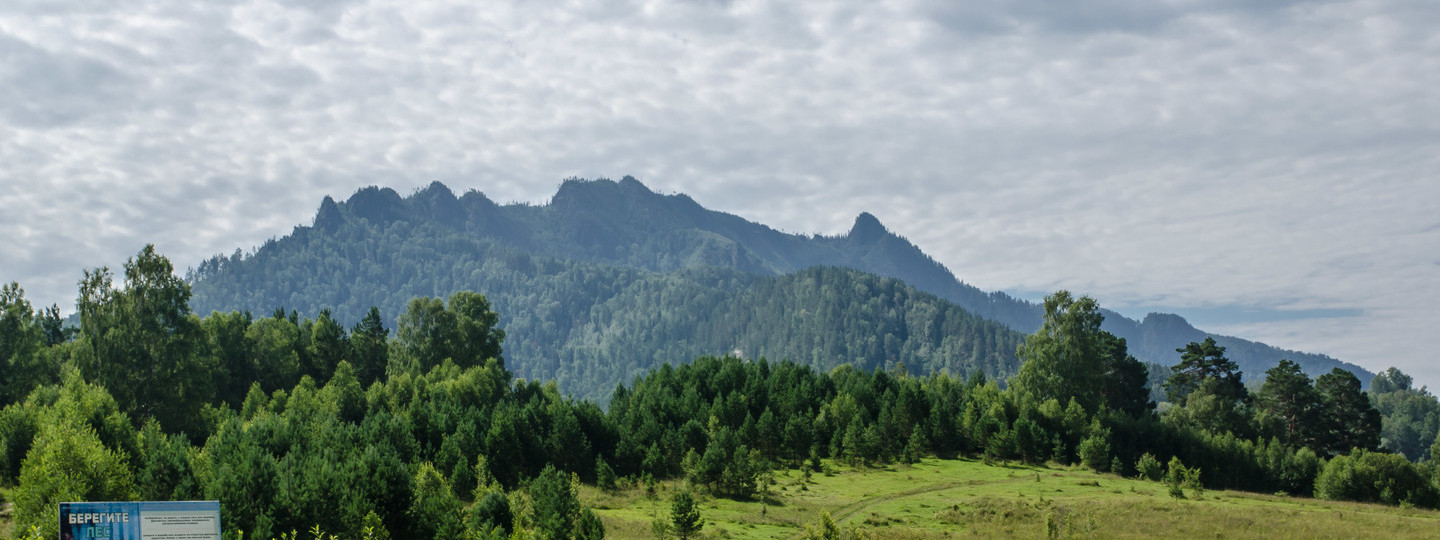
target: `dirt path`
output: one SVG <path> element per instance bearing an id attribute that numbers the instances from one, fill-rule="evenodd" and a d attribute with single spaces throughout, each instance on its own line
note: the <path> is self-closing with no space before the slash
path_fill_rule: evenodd
<path id="1" fill-rule="evenodd" d="M 975 480 L 946 482 L 917 488 L 901 492 L 892 493 L 887 495 L 862 499 L 841 507 L 832 513 L 832 518 L 838 524 L 856 514 L 876 505 L 901 499 L 934 492 L 968 486 L 987 486 L 1020 482 L 1028 479 L 1024 477 L 1018 477 L 988 482 Z"/>
<path id="2" fill-rule="evenodd" d="M 969 482 L 947 482 L 940 484 L 936 484 L 881 496 L 862 499 L 841 507 L 832 513 L 832 519 L 838 524 L 849 518 L 857 513 L 879 504 L 923 494 L 976 484 Z"/>

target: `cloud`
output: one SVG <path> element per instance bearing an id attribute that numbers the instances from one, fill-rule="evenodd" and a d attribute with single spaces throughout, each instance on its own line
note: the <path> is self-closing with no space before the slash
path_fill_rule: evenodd
<path id="1" fill-rule="evenodd" d="M 121 2 L 11 2 L 0 8 L 0 228 L 0 280 L 20 280 L 36 303 L 69 305 L 82 268 L 118 264 L 151 241 L 183 268 L 209 255 L 251 247 L 309 221 L 319 200 L 377 183 L 404 193 L 437 179 L 503 201 L 545 201 L 562 178 L 636 175 L 657 191 L 690 193 L 698 202 L 793 232 L 842 234 L 860 211 L 870 211 L 973 284 L 1004 290 L 1074 289 L 1124 310 L 1250 308 L 1346 316 L 1237 322 L 1219 327 L 1382 369 L 1393 363 L 1429 382 L 1440 379 L 1415 331 L 1440 324 L 1433 311 L 1411 308 L 1440 302 L 1433 276 L 1440 162 L 1440 103 L 1432 95 L 1440 80 L 1439 5 L 1416 0 L 1305 1 L 1010 2 L 606 2 L 557 7 L 540 3 L 364 0 L 323 2 L 130 0 Z"/>

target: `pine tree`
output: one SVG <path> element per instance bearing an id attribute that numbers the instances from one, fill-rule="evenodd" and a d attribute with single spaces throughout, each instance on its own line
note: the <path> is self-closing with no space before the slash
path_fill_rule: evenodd
<path id="1" fill-rule="evenodd" d="M 687 491 L 681 491 L 675 495 L 672 501 L 671 517 L 672 531 L 679 539 L 686 540 L 696 536 L 704 525 L 703 519 L 691 493 Z"/>

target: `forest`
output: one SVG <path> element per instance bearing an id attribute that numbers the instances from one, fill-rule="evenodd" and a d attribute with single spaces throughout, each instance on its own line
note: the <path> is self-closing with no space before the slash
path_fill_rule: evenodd
<path id="1" fill-rule="evenodd" d="M 412 296 L 441 295 L 463 289 L 484 290 L 507 331 L 508 366 L 517 376 L 556 380 L 565 392 L 604 402 L 614 388 L 662 363 L 681 363 L 702 355 L 735 355 L 790 359 L 822 370 L 848 362 L 867 369 L 906 365 L 917 373 L 944 370 L 962 374 L 978 369 L 993 377 L 1008 377 L 1018 365 L 1013 354 L 1023 335 L 895 279 L 839 267 L 817 266 L 773 277 L 713 266 L 683 267 L 684 262 L 656 263 L 675 268 L 660 272 L 533 253 L 487 238 L 476 238 L 439 223 L 398 221 L 380 226 L 365 220 L 347 223 L 330 235 L 310 231 L 264 247 L 265 257 L 212 259 L 189 275 L 203 313 L 246 305 L 266 314 L 280 306 L 314 315 L 329 308 L 333 319 L 354 324 L 377 306 L 382 320 L 390 324 L 406 311 Z"/>
<path id="2" fill-rule="evenodd" d="M 54 306 L 36 311 L 17 284 L 4 285 L 0 300 L 0 486 L 13 499 L 16 537 L 55 538 L 56 502 L 79 500 L 220 500 L 227 538 L 271 538 L 315 529 L 350 538 L 600 538 L 604 522 L 575 496 L 581 485 L 610 489 L 682 478 L 692 492 L 738 500 L 762 497 L 775 469 L 822 470 L 829 461 L 862 467 L 932 458 L 965 458 L 1072 466 L 1197 486 L 1427 508 L 1440 507 L 1436 398 L 1394 368 L 1375 377 L 1366 392 L 1354 374 L 1338 368 L 1314 378 L 1286 360 L 1249 385 L 1223 347 L 1208 338 L 1179 348 L 1172 367 L 1147 366 L 1129 354 L 1126 341 L 1100 329 L 1104 316 L 1095 300 L 1059 291 L 1046 298 L 1040 329 L 1010 343 L 1019 366 L 1007 372 L 977 364 L 906 366 L 901 362 L 848 364 L 821 371 L 803 359 L 713 356 L 663 363 L 613 387 L 604 403 L 561 392 L 558 382 L 519 378 L 507 367 L 502 317 L 482 293 L 412 298 L 392 329 L 376 307 L 349 328 L 324 309 L 305 316 L 280 308 L 269 314 L 191 312 L 191 285 L 176 276 L 171 262 L 147 245 L 115 275 L 103 267 L 85 272 L 77 298 L 78 326 L 68 326 Z M 882 332 L 859 323 L 837 339 L 875 339 Z M 676 495 L 672 534 L 683 533 L 682 497 Z M 820 284 L 829 276 L 822 270 L 797 277 Z"/>
<path id="3" fill-rule="evenodd" d="M 917 376 L 939 368 L 965 374 L 978 367 L 997 380 L 1014 375 L 1019 339 L 1039 328 L 1044 307 L 962 283 L 949 270 L 869 214 L 861 214 L 846 235 L 834 236 L 786 234 L 736 216 L 705 209 L 685 195 L 660 195 L 630 177 L 618 181 L 570 179 L 563 182 L 548 205 L 496 204 L 476 190 L 457 196 L 438 182 L 404 197 L 389 189 L 366 187 L 340 203 L 326 197 L 312 222 L 250 251 L 215 256 L 186 271 L 196 313 L 247 311 L 264 315 L 281 306 L 313 317 L 325 308 L 346 327 L 359 321 L 373 305 L 392 326 L 414 296 L 446 296 L 462 290 L 482 291 L 496 309 L 507 332 L 507 366 L 522 378 L 556 379 L 563 391 L 604 402 L 611 390 L 658 365 L 741 351 L 747 357 L 786 358 L 824 371 L 846 362 L 867 369 L 905 363 Z M 1341 366 L 1368 384 L 1372 373 L 1330 357 L 1280 349 L 1242 339 L 1203 333 L 1176 315 L 1151 314 L 1138 322 L 1102 309 L 1104 329 L 1128 340 L 1129 352 L 1146 363 L 1172 364 L 1176 347 L 1211 336 L 1247 374 L 1258 375 L 1286 357 L 1314 377 Z"/>

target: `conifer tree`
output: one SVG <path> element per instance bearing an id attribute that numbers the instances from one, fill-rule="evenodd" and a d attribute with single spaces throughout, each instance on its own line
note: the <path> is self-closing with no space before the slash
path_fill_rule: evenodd
<path id="1" fill-rule="evenodd" d="M 672 498 L 671 519 L 671 529 L 678 538 L 685 540 L 695 537 L 704 526 L 704 522 L 692 495 L 689 491 L 681 491 Z"/>

